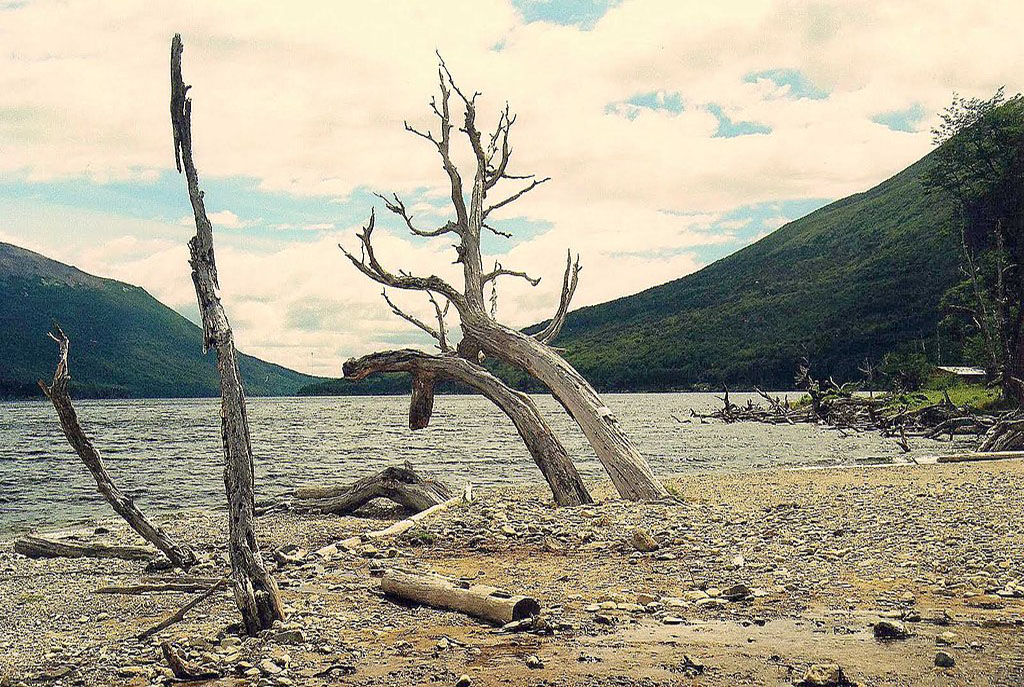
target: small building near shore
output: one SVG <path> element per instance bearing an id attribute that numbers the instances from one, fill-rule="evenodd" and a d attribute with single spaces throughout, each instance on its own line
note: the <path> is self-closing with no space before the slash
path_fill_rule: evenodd
<path id="1" fill-rule="evenodd" d="M 938 366 L 936 369 L 939 374 L 943 376 L 952 376 L 969 383 L 984 383 L 987 379 L 987 373 L 985 369 L 977 367 L 963 366 Z"/>

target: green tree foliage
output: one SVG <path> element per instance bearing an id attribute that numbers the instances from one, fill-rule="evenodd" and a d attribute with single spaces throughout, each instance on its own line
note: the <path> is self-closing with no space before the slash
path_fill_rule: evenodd
<path id="1" fill-rule="evenodd" d="M 1006 100 L 1002 88 L 989 100 L 955 98 L 941 116 L 941 124 L 933 130 L 936 146 L 933 165 L 923 179 L 931 193 L 953 200 L 957 211 L 963 280 L 947 292 L 942 303 L 949 315 L 943 322 L 944 330 L 963 340 L 966 353 L 975 355 L 1001 383 L 1004 397 L 1024 403 L 1024 307 L 1024 123 L 1024 99 L 1019 94 Z"/>
<path id="2" fill-rule="evenodd" d="M 879 370 L 884 379 L 886 379 L 891 390 L 898 392 L 911 392 L 920 390 L 929 380 L 934 370 L 926 355 L 920 352 L 894 351 L 886 354 L 883 358 Z"/>

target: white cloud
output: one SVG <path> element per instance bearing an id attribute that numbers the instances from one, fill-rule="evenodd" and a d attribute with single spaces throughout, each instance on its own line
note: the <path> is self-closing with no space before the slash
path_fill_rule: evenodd
<path id="1" fill-rule="evenodd" d="M 589 30 L 544 23 L 526 24 L 505 0 L 374 3 L 358 2 L 123 2 L 39 0 L 0 11 L 0 173 L 13 178 L 147 179 L 173 166 L 167 109 L 169 36 L 176 30 L 184 34 L 186 80 L 193 84 L 195 152 L 203 177 L 251 177 L 265 189 L 344 198 L 356 188 L 426 194 L 411 210 L 423 222 L 444 221 L 447 189 L 435 153 L 402 130 L 403 119 L 424 128 L 432 123 L 427 103 L 436 86 L 434 49 L 440 49 L 464 87 L 481 91 L 480 118 L 490 124 L 507 98 L 516 112 L 514 171 L 552 175 L 553 181 L 518 202 L 512 215 L 550 222 L 553 228 L 502 255 L 503 263 L 544 276 L 538 289 L 511 282 L 499 284 L 501 313 L 516 325 L 548 316 L 554 305 L 567 246 L 584 254 L 579 304 L 598 302 L 680 276 L 699 267 L 695 248 L 730 239 L 735 223 L 710 224 L 738 206 L 796 198 L 835 198 L 870 187 L 929 151 L 928 120 L 912 135 L 874 124 L 871 117 L 920 103 L 929 113 L 943 108 L 953 91 L 986 96 L 1002 84 L 1018 91 L 1024 62 L 1017 35 L 1024 7 L 1008 0 L 943 4 L 940 12 L 927 0 L 881 3 L 870 0 L 754 0 L 726 3 L 623 0 Z M 278 225 L 315 231 L 305 243 L 218 239 L 226 297 L 244 349 L 286 364 L 308 368 L 309 352 L 336 369 L 342 357 L 372 348 L 409 330 L 380 306 L 379 290 L 354 272 L 334 246 L 339 238 L 352 246 L 352 232 L 327 223 Z M 97 233 L 90 245 L 60 236 L 73 230 L 71 213 L 25 205 L 20 210 L 32 216 L 3 226 L 12 240 L 138 283 L 182 309 L 191 303 L 182 227 L 154 222 L 121 222 L 114 216 L 89 215 Z M 712 138 L 719 122 L 704 107 L 687 107 L 676 115 L 642 108 L 632 120 L 606 113 L 607 106 L 644 93 L 678 93 L 684 103 L 718 104 L 735 121 L 753 121 L 772 128 L 770 135 Z M 456 279 L 448 240 L 409 242 L 387 232 L 398 225 L 381 217 L 380 252 L 396 268 L 447 271 Z M 745 81 L 744 76 L 773 69 L 795 69 L 830 97 L 817 100 L 791 99 L 771 80 Z M 253 220 L 223 209 L 211 216 L 223 228 L 249 227 Z M 323 327 L 312 327 L 311 303 L 322 311 Z M 463 149 L 456 160 L 469 167 Z"/>

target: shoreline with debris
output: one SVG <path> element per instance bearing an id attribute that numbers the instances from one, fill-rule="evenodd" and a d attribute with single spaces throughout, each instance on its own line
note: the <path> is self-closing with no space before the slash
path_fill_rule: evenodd
<path id="1" fill-rule="evenodd" d="M 669 685 L 798 684 L 805 679 L 840 679 L 860 685 L 1008 685 L 1024 683 L 1024 517 L 1017 496 L 1024 491 L 1024 461 L 996 461 L 984 463 L 688 474 L 668 480 L 675 499 L 639 505 L 612 499 L 609 487 L 595 489 L 596 505 L 556 508 L 540 486 L 476 490 L 476 499 L 418 523 L 394 540 L 361 544 L 325 557 L 310 553 L 336 542 L 386 527 L 405 516 L 396 508 L 365 507 L 362 517 L 272 513 L 256 520 L 265 558 L 272 560 L 289 616 L 281 627 L 254 638 L 238 636 L 238 616 L 228 590 L 218 591 L 174 624 L 142 642 L 136 637 L 198 595 L 194 592 L 97 593 L 97 589 L 156 580 L 139 562 L 92 559 L 27 559 L 0 543 L 0 673 L 2 684 L 131 685 L 171 684 L 171 672 L 159 645 L 165 639 L 190 663 L 218 676 L 204 685 L 424 684 L 449 685 Z M 380 574 L 395 569 L 437 573 L 530 596 L 540 602 L 540 619 L 504 629 L 458 612 L 394 601 L 380 593 Z M 219 578 L 227 571 L 223 511 L 188 511 L 161 523 L 171 534 L 195 547 L 204 561 L 186 575 L 162 571 L 160 578 Z M 125 525 L 112 520 L 99 538 L 137 544 Z"/>

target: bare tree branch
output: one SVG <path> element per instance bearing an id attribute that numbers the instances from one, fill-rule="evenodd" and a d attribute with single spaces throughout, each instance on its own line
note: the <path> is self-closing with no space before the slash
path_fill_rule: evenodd
<path id="1" fill-rule="evenodd" d="M 439 347 L 442 352 L 448 352 L 450 349 L 447 342 L 447 331 L 446 324 L 444 319 L 448 312 L 451 302 L 446 300 L 443 309 L 436 300 L 433 293 L 427 293 L 430 301 L 434 307 L 438 324 L 439 340 Z"/>
<path id="2" fill-rule="evenodd" d="M 486 284 L 500 276 L 512 276 L 524 279 L 533 286 L 537 286 L 541 280 L 540 278 L 533 278 L 523 271 L 516 271 L 505 269 L 499 262 L 495 262 L 495 266 L 493 270 L 482 277 L 482 284 Z"/>
<path id="3" fill-rule="evenodd" d="M 441 67 L 438 72 L 441 97 L 441 107 L 439 111 L 435 100 L 431 100 L 431 107 L 440 121 L 440 140 L 434 140 L 431 135 L 430 140 L 434 142 L 442 158 L 443 166 L 450 180 L 452 202 L 456 210 L 457 222 L 461 227 L 468 227 L 469 212 L 466 207 L 461 176 L 450 155 L 451 131 L 452 127 L 449 102 L 451 90 L 446 86 L 445 79 L 446 67 L 441 59 Z M 459 92 L 460 97 L 465 97 Z M 412 129 L 406 124 L 407 129 Z"/>
<path id="4" fill-rule="evenodd" d="M 492 212 L 513 202 L 542 184 L 550 180 L 549 176 L 542 179 L 535 180 L 526 187 L 509 197 L 491 206 L 484 211 L 482 216 L 485 218 Z"/>
<path id="5" fill-rule="evenodd" d="M 512 234 L 507 232 L 501 231 L 490 225 L 486 223 L 482 223 L 482 227 L 490 231 L 494 234 L 506 238 L 512 238 Z"/>
<path id="6" fill-rule="evenodd" d="M 433 291 L 441 294 L 458 306 L 464 300 L 462 295 L 441 278 L 436 276 L 418 277 L 407 274 L 394 274 L 383 267 L 376 258 L 372 244 L 372 234 L 375 223 L 375 213 L 371 210 L 370 218 L 362 233 L 356 235 L 361 243 L 362 253 L 359 259 L 350 253 L 339 243 L 339 248 L 358 270 L 373 280 L 383 285 L 406 290 Z"/>
<path id="7" fill-rule="evenodd" d="M 492 161 L 494 156 L 497 152 L 498 140 L 501 139 L 501 156 L 497 165 L 489 168 L 484 185 L 485 191 L 495 186 L 505 175 L 511 155 L 511 149 L 509 145 L 509 134 L 516 117 L 510 114 L 509 106 L 507 102 L 499 118 L 499 122 L 491 139 L 489 150 L 488 162 Z"/>
<path id="8" fill-rule="evenodd" d="M 554 316 L 542 331 L 534 335 L 536 339 L 545 344 L 549 344 L 557 337 L 565 323 L 571 301 L 575 292 L 578 282 L 579 273 L 582 269 L 578 254 L 574 264 L 572 258 L 571 249 L 567 253 L 567 264 L 563 279 L 562 289 L 558 308 Z"/>
<path id="9" fill-rule="evenodd" d="M 412 217 L 408 212 L 406 207 L 397 194 L 393 194 L 393 200 L 389 199 L 381 194 L 375 192 L 375 195 L 382 200 L 389 211 L 397 215 L 403 219 L 406 225 L 413 234 L 422 237 L 434 237 L 451 232 L 459 233 L 460 227 L 456 222 L 450 221 L 438 228 L 433 230 L 421 230 L 416 228 L 412 222 Z"/>
<path id="10" fill-rule="evenodd" d="M 438 317 L 439 328 L 435 329 L 416 317 L 403 311 L 389 298 L 385 288 L 381 294 L 384 299 L 391 309 L 394 314 L 407 321 L 428 334 L 437 341 L 437 347 L 443 352 L 448 352 L 449 349 L 447 344 L 443 320 L 444 314 L 433 295 L 428 293 L 431 302 L 434 306 Z"/>

